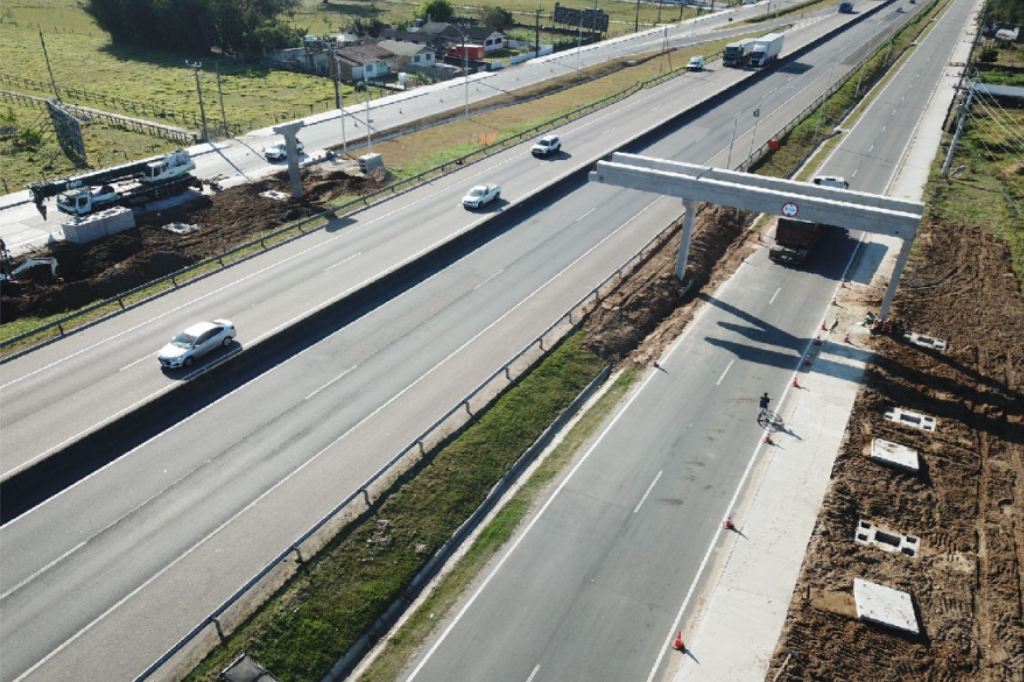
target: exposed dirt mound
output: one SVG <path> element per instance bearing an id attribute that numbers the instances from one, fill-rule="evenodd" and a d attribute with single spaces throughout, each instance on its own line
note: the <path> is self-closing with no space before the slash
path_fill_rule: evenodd
<path id="1" fill-rule="evenodd" d="M 744 226 L 744 215 L 732 210 L 724 210 L 718 215 L 712 210 L 705 210 L 698 217 L 695 225 L 686 280 L 693 283 L 684 297 L 674 273 L 679 236 L 679 226 L 669 234 L 661 245 L 635 273 L 616 288 L 591 315 L 587 324 L 588 334 L 583 346 L 609 361 L 617 363 L 628 357 L 628 364 L 646 364 L 666 346 L 692 316 L 692 301 L 699 290 L 710 282 L 717 284 L 719 271 L 725 276 L 733 271 L 745 252 L 745 240 L 736 241 Z M 662 324 L 671 315 L 670 323 Z"/>
<path id="2" fill-rule="evenodd" d="M 60 281 L 25 281 L 5 291 L 0 299 L 0 317 L 6 323 L 23 316 L 41 317 L 70 311 L 99 300 L 112 297 L 232 248 L 283 225 L 321 212 L 328 201 L 340 196 L 354 196 L 369 193 L 384 186 L 384 178 L 353 177 L 340 170 L 303 169 L 304 200 L 277 201 L 258 195 L 267 190 L 289 191 L 286 171 L 248 185 L 231 188 L 186 204 L 137 216 L 138 228 L 83 245 L 59 242 L 34 255 L 54 256 L 58 259 Z M 159 228 L 173 221 L 200 225 L 199 233 L 176 235 Z"/>
<path id="3" fill-rule="evenodd" d="M 1024 555 L 1024 306 L 1005 245 L 979 228 L 932 223 L 919 238 L 920 251 L 901 284 L 896 313 L 910 328 L 949 340 L 949 350 L 943 354 L 878 336 L 872 342 L 878 355 L 868 374 L 868 384 L 857 400 L 791 605 L 786 627 L 766 679 L 771 680 L 853 680 L 1010 682 L 1024 680 L 1024 597 L 1021 567 Z M 911 636 L 859 622 L 849 608 L 855 576 L 912 594 L 923 633 Z M 858 519 L 921 538 L 921 553 L 916 559 L 855 544 L 852 535 Z M 919 450 L 923 471 L 916 475 L 880 467 L 867 458 L 873 438 L 879 437 Z M 937 417 L 939 426 L 933 435 L 884 420 L 886 408 L 899 406 Z"/>

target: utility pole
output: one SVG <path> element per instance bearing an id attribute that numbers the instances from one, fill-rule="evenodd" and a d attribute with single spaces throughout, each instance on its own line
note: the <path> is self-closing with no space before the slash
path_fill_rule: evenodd
<path id="1" fill-rule="evenodd" d="M 186 60 L 186 66 L 193 69 L 196 83 L 199 104 L 201 112 L 202 128 L 202 141 L 209 141 L 207 122 L 201 88 L 200 77 L 199 72 L 202 66 L 202 62 L 190 62 Z"/>
<path id="2" fill-rule="evenodd" d="M 215 62 L 217 85 L 222 117 L 224 135 L 226 139 L 231 137 L 225 111 L 223 94 L 221 86 L 221 81 L 219 71 L 219 61 Z"/>
<path id="3" fill-rule="evenodd" d="M 343 153 L 347 156 L 347 145 L 345 125 L 345 114 L 341 84 L 341 74 L 340 61 L 338 56 L 332 47 L 331 53 L 334 59 L 335 69 L 335 83 L 336 103 L 338 107 L 341 121 L 341 127 L 343 147 Z"/>
<path id="4" fill-rule="evenodd" d="M 640 4 L 640 0 L 637 0 L 636 5 L 635 25 L 634 30 L 635 33 L 639 31 L 639 18 Z"/>
<path id="5" fill-rule="evenodd" d="M 968 97 L 962 109 L 955 133 L 945 160 L 941 170 L 941 177 L 946 178 L 948 174 L 958 143 L 962 133 L 963 127 L 973 101 L 973 97 L 975 93 L 974 88 L 978 82 L 975 80 L 971 85 Z"/>
<path id="6" fill-rule="evenodd" d="M 576 69 L 579 70 L 580 68 L 580 62 L 582 27 L 583 10 L 579 10 L 578 40 L 577 49 L 577 60 Z"/>
<path id="7" fill-rule="evenodd" d="M 540 48 L 539 35 L 539 19 L 541 10 L 539 6 L 535 13 L 535 57 L 539 57 Z"/>
<path id="8" fill-rule="evenodd" d="M 50 63 L 46 46 L 42 31 L 40 28 L 39 34 L 45 59 L 51 82 L 51 84 L 55 97 L 58 101 L 62 101 L 59 91 L 57 87 Z"/>

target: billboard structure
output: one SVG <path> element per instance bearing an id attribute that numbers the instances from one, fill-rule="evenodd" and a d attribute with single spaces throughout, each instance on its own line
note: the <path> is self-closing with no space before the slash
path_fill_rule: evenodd
<path id="1" fill-rule="evenodd" d="M 80 123 L 74 115 L 64 109 L 60 104 L 50 97 L 47 101 L 47 106 L 57 139 L 66 156 L 77 165 L 87 165 L 86 150 L 82 136 Z"/>
<path id="2" fill-rule="evenodd" d="M 556 24 L 561 24 L 607 33 L 609 24 L 609 18 L 607 13 L 599 9 L 589 9 L 579 10 L 562 6 L 556 2 L 553 20 Z"/>

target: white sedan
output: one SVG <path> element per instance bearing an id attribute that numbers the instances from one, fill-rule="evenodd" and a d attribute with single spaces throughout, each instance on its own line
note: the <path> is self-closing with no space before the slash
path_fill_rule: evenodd
<path id="1" fill-rule="evenodd" d="M 266 159 L 273 161 L 286 159 L 287 155 L 287 150 L 285 142 L 279 142 L 264 148 L 263 152 Z M 304 146 L 301 140 L 296 139 L 296 151 L 301 156 Z"/>
<path id="2" fill-rule="evenodd" d="M 463 206 L 467 208 L 478 208 L 500 197 L 501 187 L 495 184 L 486 184 L 473 187 L 462 199 Z"/>
<path id="3" fill-rule="evenodd" d="M 160 350 L 157 357 L 162 367 L 170 369 L 192 366 L 196 359 L 217 348 L 230 346 L 236 335 L 235 327 L 231 321 L 223 319 L 219 319 L 208 322 L 200 322 L 189 327 L 175 337 Z"/>

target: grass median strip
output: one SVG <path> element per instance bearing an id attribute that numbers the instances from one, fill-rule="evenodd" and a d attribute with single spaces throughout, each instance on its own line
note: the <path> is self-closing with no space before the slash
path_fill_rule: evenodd
<path id="1" fill-rule="evenodd" d="M 604 361 L 580 348 L 581 332 L 570 337 L 460 435 L 398 482 L 372 513 L 341 533 L 204 661 L 188 679 L 214 681 L 225 666 L 244 650 L 280 678 L 292 682 L 318 682 L 331 667 L 371 626 L 402 593 L 432 555 L 479 506 L 491 488 L 533 442 L 604 367 Z"/>
<path id="2" fill-rule="evenodd" d="M 580 419 L 561 442 L 480 533 L 472 545 L 389 640 L 386 646 L 359 678 L 363 682 L 392 682 L 397 679 L 436 626 L 443 621 L 468 588 L 510 539 L 547 490 L 618 405 L 641 374 L 633 369 L 621 373 L 605 393 Z"/>

